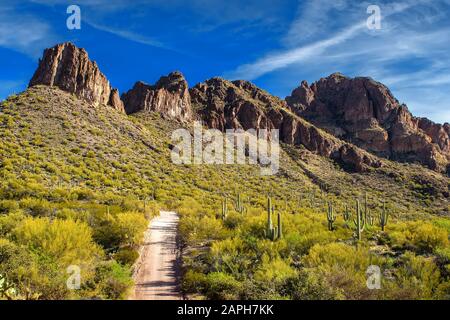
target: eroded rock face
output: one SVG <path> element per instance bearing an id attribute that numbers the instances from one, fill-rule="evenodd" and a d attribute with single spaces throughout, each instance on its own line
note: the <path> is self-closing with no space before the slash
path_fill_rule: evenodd
<path id="1" fill-rule="evenodd" d="M 90 60 L 87 52 L 71 43 L 64 43 L 45 50 L 43 57 L 40 61 L 38 68 L 35 72 L 29 84 L 30 87 L 36 85 L 42 85 L 55 86 L 63 90 L 74 94 L 78 97 L 96 106 L 102 104 L 109 105 L 118 110 L 124 112 L 124 108 L 116 89 L 112 89 L 109 82 L 103 73 L 101 73 L 96 63 Z"/>
<path id="2" fill-rule="evenodd" d="M 287 103 L 295 113 L 337 137 L 352 143 L 379 156 L 385 157 L 393 160 L 409 162 L 419 162 L 437 171 L 446 171 L 447 165 L 450 161 L 450 151 L 449 124 L 443 125 L 436 124 L 427 119 L 415 118 L 409 111 L 405 105 L 400 104 L 387 87 L 369 78 L 356 78 L 352 79 L 336 73 L 309 86 L 305 81 L 286 98 Z"/>
<path id="3" fill-rule="evenodd" d="M 124 103 L 127 114 L 131 114 L 140 111 L 147 111 L 158 112 L 165 117 L 182 121 L 186 121 L 192 119 L 192 114 L 191 101 L 188 89 L 188 84 L 183 75 L 179 72 L 173 72 L 167 76 L 161 77 L 159 81 L 154 85 L 149 85 L 142 82 L 137 82 L 132 89 L 121 96 Z"/>
<path id="4" fill-rule="evenodd" d="M 322 156 L 328 157 L 338 162 L 348 169 L 360 172 L 369 167 L 378 167 L 382 164 L 374 157 L 365 152 L 326 133 L 302 119 L 291 111 L 285 101 L 280 100 L 246 81 L 235 81 L 231 82 L 220 78 L 213 78 L 190 89 L 192 103 L 206 126 L 224 131 L 226 129 L 280 129 L 280 140 L 285 143 L 295 145 L 303 145 L 309 150 Z"/>

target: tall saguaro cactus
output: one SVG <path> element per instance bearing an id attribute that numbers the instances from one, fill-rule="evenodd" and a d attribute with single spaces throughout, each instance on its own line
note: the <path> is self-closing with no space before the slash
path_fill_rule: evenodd
<path id="1" fill-rule="evenodd" d="M 328 210 L 327 214 L 328 226 L 329 231 L 333 231 L 334 229 L 334 222 L 336 221 L 336 217 L 334 213 L 334 210 L 333 205 L 330 201 L 328 204 Z"/>
<path id="2" fill-rule="evenodd" d="M 228 210 L 227 205 L 227 199 L 226 196 L 222 202 L 222 220 L 225 220 L 227 217 Z"/>
<path id="3" fill-rule="evenodd" d="M 277 218 L 278 218 L 277 221 L 278 226 L 277 229 L 277 238 L 280 239 L 283 237 L 282 220 L 281 213 L 278 213 Z"/>
<path id="4" fill-rule="evenodd" d="M 347 222 L 351 219 L 351 213 L 348 209 L 348 207 L 346 204 L 345 207 L 343 215 L 344 221 Z"/>
<path id="5" fill-rule="evenodd" d="M 379 223 L 382 231 L 385 231 L 385 227 L 387 224 L 388 223 L 389 215 L 388 211 L 386 209 L 386 204 L 384 200 L 383 202 L 383 206 L 382 210 L 379 215 Z"/>
<path id="6" fill-rule="evenodd" d="M 235 204 L 235 210 L 240 213 L 244 213 L 245 209 L 242 199 L 241 194 L 238 193 L 236 197 Z"/>
<path id="7" fill-rule="evenodd" d="M 281 213 L 277 213 L 277 226 L 274 226 L 273 223 L 272 219 L 272 215 L 275 215 L 275 209 L 273 205 L 272 206 L 272 201 L 270 197 L 268 197 L 267 210 L 267 221 L 266 232 L 266 237 L 273 241 L 280 239 L 283 237 L 282 221 Z"/>
<path id="8" fill-rule="evenodd" d="M 268 197 L 267 212 L 267 221 L 266 236 L 269 237 L 271 236 L 272 231 L 273 227 L 272 218 L 272 212 L 273 210 L 272 201 L 270 197 Z"/>
<path id="9" fill-rule="evenodd" d="M 361 240 L 362 238 L 362 233 L 364 230 L 365 229 L 366 221 L 362 211 L 360 207 L 360 202 L 361 201 L 357 200 L 356 205 L 356 219 L 354 219 L 354 222 L 356 230 L 356 236 L 358 240 Z"/>

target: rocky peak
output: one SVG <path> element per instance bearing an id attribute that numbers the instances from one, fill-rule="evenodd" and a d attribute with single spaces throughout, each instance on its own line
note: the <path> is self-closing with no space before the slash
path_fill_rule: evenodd
<path id="1" fill-rule="evenodd" d="M 95 61 L 91 61 L 87 53 L 84 49 L 76 47 L 73 43 L 67 42 L 45 50 L 42 58 L 39 62 L 39 65 L 28 86 L 41 85 L 55 86 L 63 90 L 74 94 L 78 97 L 96 106 L 103 104 L 108 105 L 120 111 L 124 112 L 124 107 L 118 95 L 117 89 L 112 89 L 109 82 L 103 73 L 101 73 Z"/>
<path id="2" fill-rule="evenodd" d="M 278 129 L 280 134 L 280 140 L 286 144 L 297 145 L 302 145 L 312 152 L 333 159 L 348 169 L 356 171 L 362 171 L 368 167 L 377 167 L 382 164 L 374 157 L 365 152 L 326 133 L 302 119 L 291 111 L 285 101 L 271 95 L 247 81 L 240 80 L 231 82 L 220 78 L 213 78 L 195 86 L 190 90 L 192 102 L 206 126 L 223 131 L 227 129 L 270 129 Z"/>
<path id="3" fill-rule="evenodd" d="M 192 114 L 191 101 L 188 88 L 188 84 L 183 75 L 179 72 L 173 72 L 168 75 L 160 78 L 155 85 L 151 85 L 141 82 L 137 82 L 132 89 L 121 96 L 124 103 L 127 114 L 131 114 L 140 111 L 146 111 L 159 112 L 165 117 L 182 121 L 191 120 Z"/>
<path id="4" fill-rule="evenodd" d="M 352 79 L 336 73 L 313 83 L 310 87 L 304 82 L 285 99 L 294 112 L 336 136 L 355 144 L 377 155 L 396 160 L 410 162 L 419 162 L 439 171 L 444 171 L 450 160 L 450 151 L 449 132 L 445 127 L 434 123 L 428 120 L 415 118 L 409 111 L 407 107 L 399 103 L 386 86 L 369 78 L 358 77 Z"/>

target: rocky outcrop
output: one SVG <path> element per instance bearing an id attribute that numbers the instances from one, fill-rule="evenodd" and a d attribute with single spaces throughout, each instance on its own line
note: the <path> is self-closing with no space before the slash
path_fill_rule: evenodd
<path id="1" fill-rule="evenodd" d="M 450 160 L 450 126 L 436 124 L 427 119 L 417 118 L 412 115 L 405 105 L 400 104 L 387 87 L 369 78 L 349 78 L 337 73 L 310 85 L 303 81 L 286 100 L 292 111 L 335 136 L 354 144 L 377 155 L 398 161 L 411 162 L 419 162 L 437 171 L 445 171 Z"/>
<path id="2" fill-rule="evenodd" d="M 109 82 L 103 73 L 101 73 L 96 63 L 90 60 L 87 52 L 71 43 L 64 43 L 45 50 L 42 60 L 40 59 L 38 68 L 35 72 L 29 84 L 30 87 L 36 85 L 42 85 L 55 86 L 63 90 L 74 94 L 78 97 L 96 106 L 102 104 L 109 105 L 118 110 L 124 112 L 124 108 L 122 103 L 118 97 L 118 93 L 116 89 L 112 89 Z"/>
<path id="3" fill-rule="evenodd" d="M 158 112 L 164 117 L 184 121 L 191 119 L 192 115 L 191 101 L 188 89 L 188 84 L 183 75 L 179 72 L 173 72 L 167 76 L 161 77 L 159 81 L 154 85 L 149 85 L 142 82 L 137 82 L 132 89 L 121 96 L 124 103 L 127 114 L 131 114 L 140 111 L 147 111 Z"/>
<path id="4" fill-rule="evenodd" d="M 378 167 L 382 164 L 377 159 L 366 152 L 340 140 L 310 124 L 293 113 L 285 102 L 271 95 L 246 81 L 235 81 L 231 82 L 220 78 L 213 78 L 192 88 L 190 92 L 193 105 L 206 126 L 224 131 L 226 129 L 279 129 L 281 141 L 287 144 L 296 145 L 302 145 L 312 152 L 333 159 L 349 170 L 362 171 L 369 167 Z"/>

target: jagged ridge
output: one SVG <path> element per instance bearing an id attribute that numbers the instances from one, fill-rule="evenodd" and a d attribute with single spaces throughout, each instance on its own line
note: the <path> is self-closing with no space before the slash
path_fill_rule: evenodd
<path id="1" fill-rule="evenodd" d="M 407 106 L 398 102 L 386 86 L 369 78 L 360 77 L 352 79 L 336 73 L 326 78 L 323 78 L 309 86 L 305 81 L 285 99 L 294 112 L 336 136 L 359 146 L 377 155 L 398 161 L 411 162 L 419 162 L 434 170 L 444 172 L 449 171 L 450 151 L 450 124 L 438 125 L 427 119 L 414 117 L 409 111 Z"/>
<path id="2" fill-rule="evenodd" d="M 450 169 L 450 124 L 438 125 L 427 119 L 413 117 L 405 105 L 400 104 L 387 87 L 369 78 L 359 78 L 351 79 L 336 73 L 309 86 L 305 81 L 284 101 L 260 89 L 250 82 L 240 80 L 231 82 L 220 78 L 214 78 L 197 85 L 190 90 L 184 76 L 178 71 L 163 77 L 153 86 L 139 81 L 120 98 L 117 89 L 113 89 L 96 64 L 89 59 L 87 52 L 70 43 L 65 43 L 46 50 L 29 86 L 40 84 L 58 87 L 96 105 L 102 104 L 109 105 L 120 111 L 129 114 L 140 111 L 157 112 L 165 117 L 185 122 L 194 119 L 200 119 L 209 127 L 224 130 L 228 128 L 279 129 L 282 142 L 294 145 L 303 145 L 309 150 L 334 160 L 355 171 L 363 171 L 367 166 L 378 167 L 383 163 L 375 157 L 357 148 L 353 144 L 378 156 L 398 161 L 419 162 L 434 170 L 448 173 Z M 320 131 L 317 127 L 324 129 L 330 134 Z"/>

